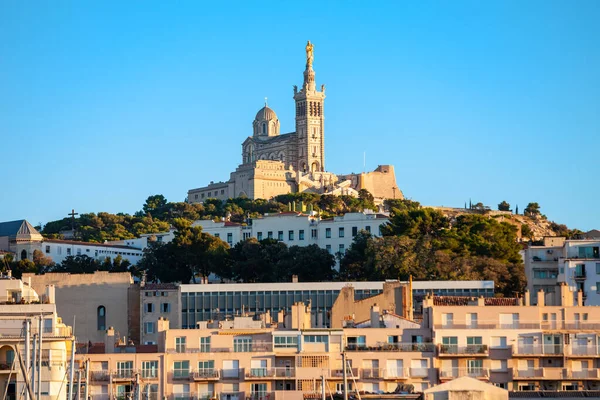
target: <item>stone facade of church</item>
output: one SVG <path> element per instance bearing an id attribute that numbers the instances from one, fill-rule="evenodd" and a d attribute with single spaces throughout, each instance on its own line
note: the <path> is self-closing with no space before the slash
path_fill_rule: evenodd
<path id="1" fill-rule="evenodd" d="M 210 198 L 225 199 L 243 196 L 268 199 L 278 195 L 293 192 L 309 192 L 340 195 L 357 195 L 359 190 L 363 188 L 369 190 L 375 198 L 403 198 L 402 193 L 397 187 L 393 165 L 381 165 L 373 172 L 358 174 L 338 175 L 325 171 L 324 128 L 324 112 L 325 86 L 317 87 L 315 81 L 315 73 L 312 67 L 313 55 L 312 45 L 309 41 L 306 48 L 307 60 L 302 88 L 294 86 L 295 116 L 295 132 L 280 134 L 280 121 L 275 112 L 266 105 L 258 112 L 252 124 L 254 134 L 242 143 L 242 162 L 226 182 L 211 183 L 207 186 L 189 190 L 187 200 L 191 203 L 204 201 Z"/>

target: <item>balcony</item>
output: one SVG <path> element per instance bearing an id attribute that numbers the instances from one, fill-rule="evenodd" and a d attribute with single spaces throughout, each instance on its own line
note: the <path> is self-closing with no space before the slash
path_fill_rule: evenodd
<path id="1" fill-rule="evenodd" d="M 136 371 L 132 370 L 117 370 L 119 371 L 114 371 L 111 373 L 113 382 L 114 381 L 129 381 L 133 379 L 134 379 Z"/>
<path id="2" fill-rule="evenodd" d="M 250 368 L 245 371 L 245 375 L 246 379 L 258 379 L 271 378 L 275 376 L 275 369 L 273 368 Z"/>
<path id="3" fill-rule="evenodd" d="M 110 372 L 106 370 L 93 370 L 91 371 L 90 372 L 90 379 L 91 381 L 100 382 L 109 382 L 110 380 Z"/>
<path id="4" fill-rule="evenodd" d="M 3 359 L 5 360 L 0 360 L 0 373 L 6 372 L 9 373 L 16 370 L 18 364 L 14 363 L 13 360 L 9 360 Z"/>
<path id="5" fill-rule="evenodd" d="M 339 378 L 343 378 L 343 369 L 332 369 L 330 373 L 330 377 L 334 379 Z M 358 368 L 347 368 L 346 370 L 348 378 L 353 377 L 358 377 Z"/>
<path id="6" fill-rule="evenodd" d="M 429 368 L 410 368 L 409 370 L 411 379 L 412 378 L 424 378 L 428 377 L 429 372 Z"/>
<path id="7" fill-rule="evenodd" d="M 538 380 L 542 379 L 553 380 L 565 379 L 568 375 L 563 367 L 546 367 L 544 368 L 533 368 L 521 370 L 517 369 L 513 369 L 513 379 L 533 379 Z"/>
<path id="8" fill-rule="evenodd" d="M 244 400 L 245 398 L 245 392 L 233 391 L 231 392 L 221 392 L 218 397 L 222 400 Z"/>
<path id="9" fill-rule="evenodd" d="M 558 356 L 562 356 L 564 353 L 564 349 L 562 344 L 546 344 L 544 345 L 534 344 L 532 345 L 519 345 L 513 347 L 513 356 L 517 356 L 524 355 L 528 356 L 533 355 Z"/>
<path id="10" fill-rule="evenodd" d="M 194 370 L 192 374 L 192 377 L 194 381 L 209 381 L 218 380 L 219 378 L 219 370 L 215 369 L 208 368 L 204 368 L 202 369 Z"/>
<path id="11" fill-rule="evenodd" d="M 145 370 L 142 370 L 141 373 L 141 377 L 146 380 L 154 380 L 158 379 L 158 374 L 159 374 L 157 369 L 149 369 Z"/>
<path id="12" fill-rule="evenodd" d="M 273 392 L 251 392 L 247 398 L 247 400 L 274 400 L 275 398 L 275 393 Z"/>
<path id="13" fill-rule="evenodd" d="M 382 373 L 383 379 L 388 380 L 393 380 L 404 379 L 408 378 L 409 373 L 408 368 L 389 368 L 385 369 L 382 369 Z"/>
<path id="14" fill-rule="evenodd" d="M 377 368 L 367 369 L 369 368 L 365 368 L 361 369 L 360 374 L 361 379 L 374 379 L 378 380 L 382 378 L 383 374 L 381 369 Z"/>
<path id="15" fill-rule="evenodd" d="M 569 352 L 568 353 L 569 356 L 573 357 L 582 356 L 587 357 L 591 356 L 595 357 L 599 355 L 600 355 L 599 349 L 598 347 L 594 345 L 582 346 L 577 346 L 577 345 L 571 347 Z"/>
<path id="16" fill-rule="evenodd" d="M 431 343 L 392 343 L 378 342 L 376 346 L 356 345 L 351 344 L 345 347 L 345 351 L 358 351 L 385 352 L 433 352 L 435 348 L 435 344 Z"/>
<path id="17" fill-rule="evenodd" d="M 465 376 L 467 376 L 478 379 L 489 379 L 489 370 L 486 368 L 444 368 L 439 370 L 439 376 L 441 380 L 448 380 Z"/>
<path id="18" fill-rule="evenodd" d="M 476 356 L 484 356 L 484 357 L 488 355 L 488 346 L 480 344 L 476 345 L 459 346 L 457 345 L 445 345 L 443 344 L 439 346 L 439 357 L 448 356 L 467 356 L 471 357 Z"/>
<path id="19" fill-rule="evenodd" d="M 170 378 L 174 381 L 189 381 L 193 374 L 189 373 L 191 372 L 187 370 L 175 370 L 170 372 Z"/>
<path id="20" fill-rule="evenodd" d="M 572 370 L 568 370 L 567 373 L 567 377 L 571 379 L 600 379 L 600 371 L 597 369 L 584 369 L 578 371 Z"/>

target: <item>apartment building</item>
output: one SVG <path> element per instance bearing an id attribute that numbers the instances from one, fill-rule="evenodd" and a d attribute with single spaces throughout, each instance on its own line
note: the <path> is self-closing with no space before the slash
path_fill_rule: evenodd
<path id="1" fill-rule="evenodd" d="M 316 213 L 310 214 L 292 211 L 273 214 L 266 214 L 261 218 L 251 219 L 247 225 L 238 224 L 225 221 L 217 222 L 209 220 L 202 220 L 194 222 L 193 226 L 201 226 L 205 232 L 221 238 L 231 246 L 233 246 L 240 241 L 253 237 L 260 241 L 264 239 L 274 239 L 282 242 L 289 246 L 306 246 L 315 244 L 333 254 L 339 253 L 343 255 L 352 243 L 354 238 L 361 230 L 376 236 L 381 236 L 380 227 L 390 221 L 386 215 L 376 213 L 370 210 L 357 213 L 348 213 L 328 219 L 322 219 Z"/>
<path id="2" fill-rule="evenodd" d="M 4 399 L 13 400 L 20 399 L 31 400 L 30 392 L 35 398 L 43 400 L 63 400 L 67 398 L 67 391 L 63 384 L 66 376 L 69 358 L 67 352 L 72 339 L 71 328 L 63 324 L 57 314 L 54 299 L 54 286 L 48 286 L 43 294 L 39 294 L 23 281 L 13 278 L 9 275 L 0 275 L 0 390 Z M 30 391 L 26 387 L 26 375 L 29 382 Z M 27 368 L 29 372 L 24 373 L 25 366 L 34 368 Z"/>
<path id="3" fill-rule="evenodd" d="M 139 290 L 140 302 L 139 300 L 140 310 L 139 314 L 140 318 L 141 336 L 139 343 L 146 345 L 156 345 L 158 342 L 158 320 L 162 318 L 168 320 L 171 328 L 177 328 L 181 326 L 180 319 L 180 300 L 179 285 L 171 283 L 148 283 L 141 281 Z"/>
<path id="4" fill-rule="evenodd" d="M 575 304 L 567 283 L 558 286 L 558 305 L 546 306 L 542 290 L 538 295 L 538 305 L 530 305 L 529 292 L 521 299 L 492 298 L 465 299 L 429 297 L 425 300 L 423 325 L 432 328 L 432 340 L 438 350 L 435 362 L 441 382 L 464 376 L 474 377 L 513 391 L 545 391 L 600 390 L 600 308 L 584 306 L 581 294 Z"/>
<path id="5" fill-rule="evenodd" d="M 540 290 L 544 290 L 545 304 L 552 305 L 558 303 L 557 294 L 557 284 L 567 282 L 574 300 L 580 290 L 583 294 L 583 301 L 585 305 L 600 305 L 600 239 L 584 240 L 569 240 L 559 237 L 546 237 L 542 246 L 529 246 L 524 255 L 526 276 L 528 281 L 528 289 L 532 294 L 532 301 L 535 305 L 538 300 L 537 296 Z"/>

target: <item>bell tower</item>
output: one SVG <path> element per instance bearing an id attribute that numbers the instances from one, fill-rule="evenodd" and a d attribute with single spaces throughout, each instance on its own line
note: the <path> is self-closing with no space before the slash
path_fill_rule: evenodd
<path id="1" fill-rule="evenodd" d="M 294 85 L 294 97 L 296 108 L 297 161 L 297 170 L 304 172 L 320 172 L 325 171 L 324 160 L 324 111 L 325 85 L 321 85 L 321 91 L 316 90 L 315 73 L 312 67 L 313 59 L 313 46 L 309 40 L 306 46 L 306 68 L 304 72 L 304 82 L 300 90 Z"/>

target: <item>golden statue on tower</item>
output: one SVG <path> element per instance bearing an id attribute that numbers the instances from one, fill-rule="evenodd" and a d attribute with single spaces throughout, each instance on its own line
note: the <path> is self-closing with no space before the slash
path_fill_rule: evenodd
<path id="1" fill-rule="evenodd" d="M 306 54 L 307 60 L 306 67 L 308 68 L 312 67 L 313 59 L 313 46 L 310 41 L 307 42 L 306 49 Z"/>

